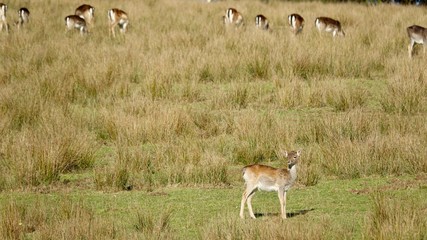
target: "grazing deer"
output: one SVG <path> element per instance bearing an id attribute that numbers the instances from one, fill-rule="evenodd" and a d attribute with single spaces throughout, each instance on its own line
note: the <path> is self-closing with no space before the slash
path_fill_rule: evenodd
<path id="1" fill-rule="evenodd" d="M 8 7 L 6 4 L 0 3 L 0 31 L 4 30 L 3 29 L 3 27 L 5 27 L 7 32 L 9 32 L 9 26 L 7 22 L 6 14 Z"/>
<path id="2" fill-rule="evenodd" d="M 257 190 L 272 191 L 277 191 L 281 208 L 281 216 L 284 220 L 286 217 L 286 193 L 292 186 L 296 180 L 297 176 L 297 164 L 302 150 L 292 151 L 288 153 L 286 151 L 282 151 L 283 155 L 287 158 L 288 164 L 286 168 L 279 168 L 279 169 L 264 165 L 257 164 L 249 165 L 243 168 L 243 177 L 245 181 L 246 188 L 242 196 L 240 213 L 240 217 L 244 219 L 244 206 L 246 201 L 249 211 L 250 217 L 254 219 L 256 218 L 253 212 L 251 200 Z"/>
<path id="3" fill-rule="evenodd" d="M 332 32 L 333 36 L 335 37 L 336 35 L 344 37 L 345 35 L 344 31 L 342 30 L 341 23 L 338 21 L 331 18 L 325 17 L 317 17 L 315 21 L 315 25 L 319 32 L 320 33 L 323 31 L 328 32 Z"/>
<path id="4" fill-rule="evenodd" d="M 303 30 L 304 24 L 304 18 L 298 14 L 295 13 L 288 16 L 289 25 L 290 25 L 292 31 L 295 35 L 299 33 Z"/>
<path id="5" fill-rule="evenodd" d="M 65 18 L 66 30 L 67 32 L 75 28 L 75 29 L 79 30 L 82 35 L 88 33 L 87 26 L 85 19 L 84 19 L 77 15 L 70 15 Z"/>
<path id="6" fill-rule="evenodd" d="M 79 16 L 85 20 L 87 24 L 91 26 L 93 23 L 94 19 L 94 15 L 95 9 L 93 6 L 85 4 L 82 5 L 75 9 L 75 15 Z"/>
<path id="7" fill-rule="evenodd" d="M 22 26 L 23 26 L 29 22 L 29 18 L 30 14 L 29 10 L 26 8 L 20 8 L 18 11 L 18 20 L 17 25 L 19 30 Z"/>
<path id="8" fill-rule="evenodd" d="M 258 29 L 267 30 L 269 30 L 269 22 L 268 20 L 264 15 L 260 14 L 255 17 L 255 24 Z"/>
<path id="9" fill-rule="evenodd" d="M 125 33 L 126 32 L 129 21 L 127 13 L 119 9 L 115 8 L 108 10 L 108 15 L 110 31 L 109 31 L 115 38 L 115 26 L 118 25 L 121 33 Z"/>
<path id="10" fill-rule="evenodd" d="M 413 53 L 413 49 L 415 45 L 415 43 L 419 44 L 423 44 L 423 51 L 425 55 L 426 43 L 427 45 L 427 29 L 423 27 L 417 25 L 413 25 L 407 28 L 408 37 L 410 38 L 410 43 L 408 47 L 409 57 L 412 58 Z"/>
<path id="11" fill-rule="evenodd" d="M 225 24 L 228 25 L 233 25 L 237 26 L 237 27 L 242 25 L 243 23 L 243 18 L 242 14 L 235 9 L 233 8 L 229 8 L 226 10 L 226 14 L 223 18 Z"/>

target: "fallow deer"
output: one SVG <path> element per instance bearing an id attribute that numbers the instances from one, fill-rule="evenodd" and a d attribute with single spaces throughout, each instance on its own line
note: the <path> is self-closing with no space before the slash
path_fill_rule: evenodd
<path id="1" fill-rule="evenodd" d="M 269 30 L 269 22 L 268 20 L 264 15 L 260 14 L 255 17 L 255 24 L 258 29 L 267 30 Z"/>
<path id="2" fill-rule="evenodd" d="M 341 23 L 338 21 L 334 19 L 327 17 L 317 17 L 315 21 L 315 25 L 319 32 L 320 33 L 323 31 L 327 32 L 331 32 L 334 37 L 338 35 L 344 37 L 345 35 L 344 31 L 342 30 Z"/>
<path id="3" fill-rule="evenodd" d="M 66 17 L 65 18 L 66 30 L 67 32 L 73 29 L 77 29 L 83 35 L 87 33 L 88 32 L 87 27 L 86 20 L 77 15 L 70 15 Z"/>
<path id="4" fill-rule="evenodd" d="M 288 21 L 292 31 L 295 35 L 299 33 L 303 30 L 304 24 L 304 18 L 298 14 L 295 13 L 288 16 Z"/>
<path id="5" fill-rule="evenodd" d="M 18 10 L 18 20 L 17 24 L 18 28 L 19 29 L 25 25 L 28 24 L 29 20 L 30 13 L 28 9 L 24 7 Z"/>
<path id="6" fill-rule="evenodd" d="M 422 44 L 423 46 L 423 51 L 425 55 L 425 51 L 427 42 L 427 29 L 423 27 L 416 25 L 412 25 L 407 28 L 408 37 L 410 38 L 410 43 L 408 47 L 409 57 L 412 58 L 413 52 L 414 47 L 416 43 L 418 44 Z"/>
<path id="7" fill-rule="evenodd" d="M 292 187 L 296 180 L 297 176 L 297 164 L 301 154 L 301 150 L 296 151 L 292 151 L 288 153 L 285 151 L 281 152 L 288 161 L 286 168 L 274 168 L 269 166 L 257 164 L 249 165 L 243 168 L 243 177 L 245 181 L 246 188 L 242 196 L 240 212 L 240 217 L 244 219 L 244 208 L 246 202 L 247 204 L 250 216 L 250 217 L 254 219 L 256 218 L 253 211 L 251 202 L 252 198 L 257 190 L 272 191 L 277 191 L 280 203 L 281 211 L 281 216 L 284 220 L 286 217 L 286 192 Z"/>
<path id="8" fill-rule="evenodd" d="M 0 3 L 0 33 L 3 29 L 4 26 L 7 32 L 9 32 L 9 27 L 6 16 L 7 11 L 8 7 L 6 4 Z"/>
<path id="9" fill-rule="evenodd" d="M 121 33 L 125 33 L 126 32 L 129 21 L 127 13 L 122 10 L 115 8 L 108 10 L 109 28 L 110 28 L 109 31 L 115 38 L 115 26 L 118 25 Z"/>
<path id="10" fill-rule="evenodd" d="M 235 9 L 233 8 L 228 8 L 224 17 L 223 17 L 225 25 L 234 25 L 238 27 L 242 25 L 243 23 L 243 18 L 242 14 Z"/>
<path id="11" fill-rule="evenodd" d="M 93 24 L 94 19 L 95 15 L 94 17 L 95 8 L 93 6 L 86 4 L 84 4 L 75 9 L 75 15 L 79 16 L 85 20 L 86 24 L 90 26 Z"/>

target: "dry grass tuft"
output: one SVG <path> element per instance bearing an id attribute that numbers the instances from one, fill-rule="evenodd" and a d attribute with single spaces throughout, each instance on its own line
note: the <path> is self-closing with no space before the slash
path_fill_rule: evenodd
<path id="1" fill-rule="evenodd" d="M 409 197 L 408 199 L 397 199 L 382 192 L 376 192 L 372 194 L 373 205 L 371 213 L 366 217 L 365 224 L 365 231 L 363 237 L 365 239 L 422 239 L 426 238 L 427 228 L 427 222 L 425 218 L 426 210 L 425 206 L 418 201 Z"/>

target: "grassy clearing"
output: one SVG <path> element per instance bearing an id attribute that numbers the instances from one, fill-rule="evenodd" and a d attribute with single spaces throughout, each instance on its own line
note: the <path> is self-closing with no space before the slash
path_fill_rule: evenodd
<path id="1" fill-rule="evenodd" d="M 427 228 L 425 219 L 426 175 L 420 175 L 415 178 L 407 176 L 398 178 L 369 178 L 354 180 L 337 180 L 323 181 L 314 187 L 305 187 L 301 185 L 288 193 L 288 219 L 284 221 L 279 217 L 279 205 L 276 193 L 258 192 L 253 201 L 255 213 L 260 216 L 258 220 L 250 220 L 246 210 L 246 220 L 241 220 L 238 215 L 241 195 L 243 186 L 235 186 L 228 188 L 173 188 L 159 189 L 150 193 L 141 191 L 125 192 L 102 192 L 67 189 L 49 191 L 45 194 L 26 192 L 3 194 L 0 198 L 2 216 L 0 226 L 2 237 L 19 238 L 44 239 L 64 235 L 66 239 L 81 238 L 99 239 L 108 238 L 128 239 L 139 238 L 156 238 L 160 236 L 166 239 L 264 239 L 294 237 L 309 239 L 354 238 L 358 239 L 367 238 L 377 239 L 381 236 L 386 239 L 395 234 L 405 239 L 424 239 Z"/>
<path id="2" fill-rule="evenodd" d="M 85 38 L 74 32 L 65 33 L 63 18 L 72 13 L 78 4 L 72 1 L 56 3 L 37 0 L 26 3 L 32 15 L 27 29 L 0 35 L 0 197 L 4 201 L 1 235 L 10 238 L 58 238 L 68 234 L 74 238 L 150 238 L 161 233 L 163 238 L 250 238 L 251 234 L 260 238 L 284 238 L 291 234 L 309 239 L 338 237 L 386 238 L 395 234 L 404 238 L 424 238 L 425 222 L 412 213 L 425 211 L 425 184 L 405 190 L 388 190 L 384 193 L 350 194 L 342 183 L 375 185 L 378 175 L 383 184 L 393 177 L 406 176 L 413 179 L 427 172 L 427 107 L 427 95 L 425 58 L 417 45 L 414 59 L 408 59 L 406 27 L 412 24 L 426 25 L 427 19 L 422 8 L 412 6 L 304 3 L 241 1 L 222 1 L 210 4 L 194 0 L 176 1 L 166 0 L 111 3 L 98 0 L 90 2 L 96 9 L 94 26 Z M 240 197 L 241 167 L 247 164 L 260 162 L 279 167 L 283 166 L 277 152 L 281 148 L 287 150 L 302 149 L 303 153 L 299 174 L 299 189 L 290 197 L 291 211 L 316 209 L 284 223 L 267 216 L 256 222 L 239 221 L 234 213 Z M 108 37 L 106 11 L 114 6 L 127 11 L 131 20 L 128 34 L 114 39 Z M 313 22 L 317 16 L 330 16 L 342 22 L 346 37 L 336 39 L 316 33 Z M 243 29 L 225 29 L 220 18 L 228 7 L 236 7 L 244 16 L 246 23 Z M 302 35 L 292 36 L 287 25 L 287 15 L 295 11 L 307 20 Z M 254 30 L 253 19 L 259 12 L 268 17 L 273 31 L 269 33 Z M 276 197 L 260 194 L 259 201 L 266 201 L 271 208 L 256 210 L 262 213 L 276 213 Z M 21 7 L 21 1 L 8 1 L 10 14 Z M 290 232 L 279 231 L 281 225 L 298 226 Z M 25 201 L 33 201 L 38 207 L 27 207 Z M 188 213 L 193 206 L 199 210 L 194 214 Z M 47 8 L 51 13 L 48 18 L 43 15 Z M 399 196 L 394 202 L 388 194 Z M 400 207 L 399 203 L 408 201 L 408 205 Z M 165 189 L 165 195 L 154 195 Z M 266 222 L 270 223 L 270 228 L 261 226 Z M 9 14 L 12 23 L 16 15 Z M 358 219 L 348 219 L 356 213 Z M 23 218 L 27 225 L 19 225 Z M 46 191 L 53 195 L 39 194 Z"/>

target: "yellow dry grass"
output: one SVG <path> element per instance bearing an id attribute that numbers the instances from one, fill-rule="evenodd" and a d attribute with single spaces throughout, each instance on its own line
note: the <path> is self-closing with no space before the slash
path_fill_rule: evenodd
<path id="1" fill-rule="evenodd" d="M 427 25 L 427 18 L 423 8 L 408 6 L 351 4 L 293 3 L 272 1 L 268 4 L 256 1 L 222 1 L 210 4 L 194 0 L 175 1 L 171 0 L 127 1 L 114 2 L 95 0 L 89 3 L 95 7 L 95 24 L 87 36 L 80 36 L 76 31 L 65 33 L 64 17 L 72 13 L 79 4 L 74 1 L 37 1 L 25 3 L 31 12 L 30 24 L 20 32 L 15 28 L 8 34 L 0 33 L 0 175 L 0 190 L 58 182 L 64 174 L 77 171 L 89 172 L 89 180 L 98 188 L 112 187 L 125 188 L 131 186 L 149 189 L 160 185 L 179 184 L 228 184 L 241 177 L 233 170 L 249 163 L 276 161 L 278 148 L 290 150 L 302 147 L 304 157 L 301 179 L 304 184 L 315 184 L 320 177 L 338 176 L 348 178 L 379 174 L 401 174 L 427 171 L 426 80 L 425 57 L 420 50 L 411 61 L 408 57 L 406 27 L 413 24 Z M 125 10 L 131 19 L 128 33 L 115 39 L 109 38 L 106 11 L 114 7 Z M 329 16 L 341 21 L 346 37 L 334 39 L 326 34 L 319 35 L 314 26 L 314 19 L 319 16 Z M 245 25 L 242 29 L 224 28 L 221 18 L 227 7 L 235 7 L 244 15 Z M 293 36 L 287 25 L 287 14 L 300 13 L 306 21 L 302 35 Z M 254 17 L 261 12 L 269 19 L 273 30 L 269 33 L 255 30 Z M 24 5 L 18 1 L 9 1 L 9 23 L 16 20 L 15 10 Z"/>

